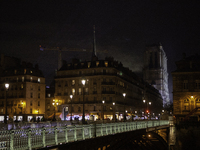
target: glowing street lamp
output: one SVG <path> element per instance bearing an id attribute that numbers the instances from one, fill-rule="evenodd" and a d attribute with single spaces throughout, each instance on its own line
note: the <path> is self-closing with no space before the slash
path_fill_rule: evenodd
<path id="1" fill-rule="evenodd" d="M 103 105 L 103 112 L 102 110 L 103 114 L 103 124 L 104 122 L 104 105 L 105 101 L 104 100 L 102 101 Z"/>
<path id="2" fill-rule="evenodd" d="M 114 119 L 114 123 L 116 120 L 116 116 L 115 112 L 116 114 L 115 106 L 115 102 L 113 102 L 114 110 L 114 114 L 113 115 Z"/>
<path id="3" fill-rule="evenodd" d="M 70 95 L 71 101 L 71 116 L 70 120 L 72 123 L 72 101 L 73 95 L 72 94 Z"/>
<path id="4" fill-rule="evenodd" d="M 125 99 L 126 93 L 123 93 L 124 101 L 124 123 L 126 119 L 125 108 Z"/>
<path id="5" fill-rule="evenodd" d="M 7 93 L 9 88 L 9 84 L 7 82 L 5 85 L 6 91 L 5 101 L 6 99 L 5 103 L 6 102 L 5 114 L 4 119 L 4 123 L 7 124 Z"/>
<path id="6" fill-rule="evenodd" d="M 83 111 L 82 120 L 82 124 L 85 124 L 85 115 L 84 102 L 84 89 L 86 81 L 84 78 L 81 80 L 83 87 Z"/>

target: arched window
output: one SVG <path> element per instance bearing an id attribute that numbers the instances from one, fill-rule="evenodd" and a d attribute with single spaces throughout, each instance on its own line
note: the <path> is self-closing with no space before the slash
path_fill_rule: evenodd
<path id="1" fill-rule="evenodd" d="M 197 98 L 196 101 L 196 107 L 200 107 L 200 98 Z"/>
<path id="2" fill-rule="evenodd" d="M 189 101 L 190 100 L 186 99 L 184 101 L 184 106 L 183 110 L 186 111 L 190 110 L 189 109 Z"/>

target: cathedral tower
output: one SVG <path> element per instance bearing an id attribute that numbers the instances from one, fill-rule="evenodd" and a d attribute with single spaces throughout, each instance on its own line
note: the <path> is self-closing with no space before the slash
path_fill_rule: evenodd
<path id="1" fill-rule="evenodd" d="M 146 81 L 153 86 L 159 91 L 162 96 L 163 100 L 163 105 L 170 102 L 169 96 L 168 81 L 167 62 L 167 58 L 165 53 L 161 44 L 157 45 L 155 45 L 147 46 L 146 49 L 144 59 L 144 69 L 143 71 L 144 77 L 143 77 L 145 81 Z"/>

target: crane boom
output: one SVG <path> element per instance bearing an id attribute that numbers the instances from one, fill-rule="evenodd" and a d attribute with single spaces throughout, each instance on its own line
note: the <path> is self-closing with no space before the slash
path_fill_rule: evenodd
<path id="1" fill-rule="evenodd" d="M 84 52 L 93 52 L 93 50 L 91 49 L 81 49 L 71 48 L 61 47 L 63 48 L 59 47 L 45 47 L 41 45 L 39 45 L 41 51 L 47 51 L 45 50 L 50 51 L 58 51 L 58 71 L 62 66 L 62 60 L 61 51 L 69 51 Z M 104 51 L 99 51 L 105 53 L 109 52 L 106 50 L 102 50 Z"/>

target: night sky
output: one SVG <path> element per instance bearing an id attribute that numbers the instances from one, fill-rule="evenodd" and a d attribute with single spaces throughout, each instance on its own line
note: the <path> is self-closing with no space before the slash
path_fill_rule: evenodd
<path id="1" fill-rule="evenodd" d="M 75 0 L 51 1 L 34 0 L 24 1 L 15 1 L 1 0 L 0 5 L 1 18 L 0 23 L 1 41 L 0 39 L 1 52 L 6 55 L 20 58 L 24 61 L 28 61 L 34 64 L 38 63 L 41 70 L 42 70 L 48 85 L 53 78 L 48 78 L 54 76 L 54 71 L 57 67 L 57 57 L 58 53 L 55 51 L 39 51 L 39 44 L 49 47 L 65 47 L 71 49 L 92 49 L 93 45 L 93 24 L 96 28 L 97 55 L 99 59 L 103 59 L 107 56 L 112 56 L 117 60 L 122 62 L 126 68 L 127 66 L 133 71 L 137 73 L 142 71 L 143 63 L 143 56 L 146 44 L 147 45 L 161 42 L 168 58 L 168 68 L 170 83 L 170 93 L 172 90 L 171 71 L 176 70 L 175 61 L 182 59 L 182 53 L 185 52 L 187 56 L 198 52 L 200 48 L 200 18 L 200 6 L 196 3 L 190 1 L 154 0 L 131 0 L 117 1 L 85 0 L 79 1 Z M 70 63 L 72 58 L 78 58 L 82 60 L 91 60 L 91 52 L 82 52 L 64 51 L 62 54 L 63 59 Z M 109 53 L 102 53 L 105 49 Z"/>

